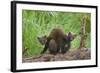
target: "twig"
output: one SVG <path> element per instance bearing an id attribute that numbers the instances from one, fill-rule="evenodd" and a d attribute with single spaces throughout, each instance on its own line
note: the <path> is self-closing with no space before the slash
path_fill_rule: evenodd
<path id="1" fill-rule="evenodd" d="M 22 58 L 25 60 L 36 59 L 42 57 L 42 55 L 38 56 L 26 58 Z"/>

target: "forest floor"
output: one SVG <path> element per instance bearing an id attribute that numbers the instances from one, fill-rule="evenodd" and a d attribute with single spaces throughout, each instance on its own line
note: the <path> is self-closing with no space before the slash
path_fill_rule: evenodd
<path id="1" fill-rule="evenodd" d="M 91 51 L 92 50 L 88 49 L 84 48 L 86 49 L 80 49 L 72 51 L 69 51 L 64 54 L 56 54 L 58 55 L 47 54 L 39 55 L 41 56 L 32 57 L 26 58 L 28 57 L 23 57 L 22 61 L 23 63 L 32 62 L 43 62 L 56 61 L 61 61 L 74 60 L 84 60 L 91 59 Z"/>

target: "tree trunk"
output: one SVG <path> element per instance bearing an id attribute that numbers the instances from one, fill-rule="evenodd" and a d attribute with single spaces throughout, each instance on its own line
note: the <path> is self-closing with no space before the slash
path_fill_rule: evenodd
<path id="1" fill-rule="evenodd" d="M 85 45 L 87 44 L 85 44 L 87 35 L 86 34 L 86 24 L 87 22 L 86 21 L 87 17 L 85 16 L 83 16 L 82 22 L 81 33 L 81 37 L 79 49 L 87 47 Z"/>

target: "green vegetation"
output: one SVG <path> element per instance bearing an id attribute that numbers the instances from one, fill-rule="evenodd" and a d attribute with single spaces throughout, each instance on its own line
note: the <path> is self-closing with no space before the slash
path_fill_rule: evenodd
<path id="1" fill-rule="evenodd" d="M 87 13 L 66 12 L 59 12 L 43 11 L 39 11 L 27 10 L 23 10 L 22 13 L 22 25 L 23 23 L 22 32 L 23 32 L 22 35 L 23 48 L 28 48 L 27 52 L 25 54 L 27 57 L 32 56 L 34 56 L 39 55 L 44 46 L 40 44 L 37 38 L 37 37 L 45 35 L 48 35 L 53 28 L 59 28 L 63 29 L 63 30 L 66 34 L 70 31 L 77 34 L 78 35 L 76 39 L 72 42 L 71 50 L 77 49 L 79 47 L 80 41 L 80 36 L 79 34 L 81 30 L 82 20 L 83 16 L 86 15 L 87 17 L 86 31 L 88 34 L 87 42 L 85 43 L 87 43 L 86 46 L 88 48 L 90 48 L 90 33 L 91 33 L 90 29 L 91 25 L 90 27 L 91 23 L 90 24 L 91 14 Z"/>

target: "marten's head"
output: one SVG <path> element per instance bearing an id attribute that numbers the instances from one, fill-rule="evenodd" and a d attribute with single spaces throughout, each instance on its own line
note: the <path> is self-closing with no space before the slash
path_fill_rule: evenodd
<path id="1" fill-rule="evenodd" d="M 66 40 L 69 41 L 73 41 L 77 35 L 71 32 L 69 32 L 67 36 L 66 34 Z"/>
<path id="2" fill-rule="evenodd" d="M 46 45 L 45 44 L 47 40 L 47 36 L 45 35 L 46 36 L 38 37 L 37 38 L 42 45 Z"/>

